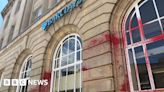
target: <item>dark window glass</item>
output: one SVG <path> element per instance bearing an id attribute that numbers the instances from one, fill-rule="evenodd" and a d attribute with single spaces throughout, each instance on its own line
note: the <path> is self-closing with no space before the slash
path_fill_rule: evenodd
<path id="1" fill-rule="evenodd" d="M 125 29 L 128 30 L 129 30 L 130 21 L 131 17 L 134 12 L 135 9 L 133 8 L 126 21 Z"/>
<path id="2" fill-rule="evenodd" d="M 74 66 L 70 67 L 68 69 L 68 75 L 70 75 L 74 74 Z"/>
<path id="3" fill-rule="evenodd" d="M 141 41 L 141 39 L 139 29 L 136 29 L 132 31 L 132 37 L 133 43 L 135 43 Z"/>
<path id="4" fill-rule="evenodd" d="M 129 49 L 128 51 L 130 63 L 131 70 L 131 74 L 133 83 L 134 90 L 138 90 L 138 84 L 136 76 L 136 72 L 135 67 L 133 54 L 132 49 Z"/>
<path id="5" fill-rule="evenodd" d="M 142 90 L 147 89 L 151 89 L 150 83 L 149 80 L 148 73 L 146 65 L 145 56 L 144 55 L 142 46 L 138 47 L 137 47 L 133 50 L 135 50 L 135 55 L 138 68 L 140 83 L 140 85 Z"/>
<path id="6" fill-rule="evenodd" d="M 133 28 L 137 26 L 138 26 L 138 22 L 137 19 L 136 14 L 135 14 L 132 19 L 131 24 L 132 22 L 131 27 L 132 28 Z"/>
<path id="7" fill-rule="evenodd" d="M 153 37 L 161 34 L 161 29 L 158 21 L 150 24 L 148 24 L 143 26 L 144 32 L 146 39 L 151 38 Z"/>
<path id="8" fill-rule="evenodd" d="M 128 46 L 130 43 L 131 45 L 130 36 L 129 32 L 126 32 L 126 37 Z"/>
<path id="9" fill-rule="evenodd" d="M 162 22 L 163 30 L 164 32 L 164 19 L 162 19 L 161 22 Z"/>
<path id="10" fill-rule="evenodd" d="M 139 8 L 142 20 L 142 22 L 143 24 L 147 22 L 152 21 L 152 20 L 157 18 L 154 6 L 152 0 L 149 0 L 145 3 Z"/>
<path id="11" fill-rule="evenodd" d="M 164 10 L 163 12 L 164 8 L 164 0 L 155 0 L 156 2 L 156 3 L 158 10 L 159 14 L 161 17 L 164 16 Z"/>
<path id="12" fill-rule="evenodd" d="M 148 44 L 147 43 L 147 48 L 150 62 L 152 70 L 153 75 L 154 77 L 155 87 L 158 88 L 164 88 L 164 40 L 161 40 L 156 42 Z"/>
<path id="13" fill-rule="evenodd" d="M 77 53 L 76 60 L 77 61 L 81 60 L 81 56 L 80 58 L 81 54 L 81 51 L 77 51 L 79 52 L 75 52 Z"/>
<path id="14" fill-rule="evenodd" d="M 77 41 L 77 47 L 76 45 L 78 51 L 79 50 L 81 49 L 80 43 L 82 42 Z"/>

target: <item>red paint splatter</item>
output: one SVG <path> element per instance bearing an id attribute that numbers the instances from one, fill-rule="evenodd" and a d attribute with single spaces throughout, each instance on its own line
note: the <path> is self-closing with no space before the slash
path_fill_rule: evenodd
<path id="1" fill-rule="evenodd" d="M 82 71 L 87 71 L 89 69 L 84 66 L 83 68 L 82 66 Z"/>
<path id="2" fill-rule="evenodd" d="M 113 34 L 109 34 L 108 30 L 107 32 L 106 32 L 91 39 L 87 42 L 86 41 L 86 46 L 85 44 L 84 49 L 90 48 L 91 47 L 96 46 L 105 42 L 109 42 L 115 46 L 118 46 L 119 42 L 119 38 L 115 35 Z"/>
<path id="3" fill-rule="evenodd" d="M 48 80 L 48 85 L 43 85 L 37 86 L 30 90 L 29 92 L 50 92 L 50 88 L 51 80 L 51 72 L 44 72 L 42 76 L 41 80 Z"/>
<path id="4" fill-rule="evenodd" d="M 113 34 L 105 34 L 105 38 L 115 46 L 118 46 L 120 42 L 119 43 L 119 38 L 115 36 L 117 35 Z"/>
<path id="5" fill-rule="evenodd" d="M 120 90 L 122 92 L 130 92 L 129 82 L 127 73 L 125 76 L 125 80 L 124 80 Z"/>
<path id="6" fill-rule="evenodd" d="M 43 75 L 42 80 L 48 80 L 48 85 L 41 85 L 40 88 L 40 92 L 50 92 L 51 78 L 51 72 L 49 70 L 48 72 L 44 72 Z"/>

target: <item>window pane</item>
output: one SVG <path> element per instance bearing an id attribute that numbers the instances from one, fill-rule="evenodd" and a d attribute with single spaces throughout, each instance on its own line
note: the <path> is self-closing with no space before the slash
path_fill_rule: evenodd
<path id="1" fill-rule="evenodd" d="M 130 36 L 129 32 L 126 32 L 126 37 L 128 46 L 130 43 L 131 45 Z"/>
<path id="2" fill-rule="evenodd" d="M 75 80 L 74 82 L 75 78 L 74 73 L 74 65 L 73 67 L 69 67 L 68 69 L 67 82 L 67 90 L 69 90 L 74 89 Z M 68 92 L 69 91 L 67 91 L 67 92 Z"/>
<path id="3" fill-rule="evenodd" d="M 141 41 L 141 39 L 139 29 L 136 29 L 132 31 L 132 37 L 133 43 L 135 43 Z"/>
<path id="4" fill-rule="evenodd" d="M 68 75 L 70 75 L 74 74 L 74 66 L 70 67 L 68 69 Z"/>
<path id="5" fill-rule="evenodd" d="M 76 65 L 76 89 L 79 88 L 80 88 L 80 68 L 81 70 L 80 65 Z"/>
<path id="6" fill-rule="evenodd" d="M 74 63 L 75 61 L 75 53 L 73 53 L 69 55 L 68 60 L 68 64 Z"/>
<path id="7" fill-rule="evenodd" d="M 32 62 L 30 58 L 27 63 L 27 70 L 31 69 L 32 65 Z"/>
<path id="8" fill-rule="evenodd" d="M 54 72 L 57 74 L 54 76 L 54 79 L 53 82 L 54 80 L 53 84 L 54 82 L 53 89 L 54 91 L 52 92 L 57 92 L 58 90 L 59 77 L 59 71 Z"/>
<path id="9" fill-rule="evenodd" d="M 61 76 L 66 76 L 66 71 L 67 73 L 66 69 L 62 69 L 61 72 Z"/>
<path id="10" fill-rule="evenodd" d="M 143 25 L 144 32 L 146 39 L 151 38 L 153 37 L 161 34 L 161 29 L 158 21 L 155 22 L 150 24 L 148 24 L 144 26 Z"/>
<path id="11" fill-rule="evenodd" d="M 149 0 L 145 3 L 139 8 L 142 20 L 142 22 L 143 24 L 157 18 L 154 6 L 152 0 Z"/>
<path id="12" fill-rule="evenodd" d="M 70 39 L 69 42 L 69 53 L 76 51 L 75 50 L 75 39 Z"/>
<path id="13" fill-rule="evenodd" d="M 76 36 L 79 43 L 80 42 L 79 45 L 82 45 L 82 41 L 80 37 Z M 82 48 L 79 48 L 82 49 Z M 79 49 L 76 49 L 79 50 Z M 80 46 L 80 47 L 82 47 Z M 79 47 L 79 46 L 78 46 Z"/>
<path id="14" fill-rule="evenodd" d="M 30 71 L 28 71 L 27 70 L 26 75 L 27 78 L 30 77 Z"/>
<path id="15" fill-rule="evenodd" d="M 158 88 L 164 88 L 164 84 L 163 86 L 164 82 L 164 40 L 162 40 L 152 43 L 148 44 L 147 47 L 149 58 L 153 74 L 155 83 L 155 87 Z"/>
<path id="16" fill-rule="evenodd" d="M 136 14 L 135 14 L 132 19 L 131 24 L 132 22 L 131 27 L 132 28 L 133 28 L 137 26 L 138 26 L 138 24 Z"/>
<path id="17" fill-rule="evenodd" d="M 129 49 L 128 52 L 129 56 L 129 60 L 131 69 L 131 73 L 133 84 L 134 90 L 138 90 L 138 86 L 137 81 L 136 74 L 134 61 L 132 49 Z"/>
<path id="18" fill-rule="evenodd" d="M 63 66 L 67 65 L 67 56 L 63 56 L 65 57 L 62 57 L 61 62 L 61 66 Z"/>
<path id="19" fill-rule="evenodd" d="M 164 29 L 164 19 L 161 20 L 163 28 Z M 164 30 L 163 30 L 163 31 L 164 31 Z"/>
<path id="20" fill-rule="evenodd" d="M 164 16 L 164 10 L 163 12 L 164 6 L 164 0 L 155 0 L 156 2 L 157 7 L 159 12 L 159 14 L 161 17 Z"/>
<path id="21" fill-rule="evenodd" d="M 76 52 L 77 56 L 76 57 L 76 61 L 80 61 L 81 59 L 81 51 Z"/>
<path id="22" fill-rule="evenodd" d="M 142 90 L 147 89 L 151 89 L 150 83 L 149 80 L 148 73 L 146 65 L 145 56 L 144 55 L 142 46 L 134 48 L 135 51 L 135 55 L 138 68 L 139 77 L 140 81 L 140 85 Z"/>
<path id="23" fill-rule="evenodd" d="M 69 54 L 68 53 L 68 48 L 69 44 L 68 46 L 68 40 L 65 42 L 64 43 L 62 49 L 62 56 Z"/>
<path id="24" fill-rule="evenodd" d="M 77 49 L 78 50 L 82 49 L 81 48 L 80 44 L 81 45 L 78 40 L 77 42 L 77 47 L 76 45 Z"/>
<path id="25" fill-rule="evenodd" d="M 60 84 L 59 88 L 60 86 L 60 91 L 65 91 L 66 87 L 65 83 L 66 85 L 66 69 L 62 69 L 61 72 Z"/>
<path id="26" fill-rule="evenodd" d="M 126 21 L 125 28 L 125 30 L 129 30 L 130 23 L 130 19 L 135 9 L 133 8 Z"/>

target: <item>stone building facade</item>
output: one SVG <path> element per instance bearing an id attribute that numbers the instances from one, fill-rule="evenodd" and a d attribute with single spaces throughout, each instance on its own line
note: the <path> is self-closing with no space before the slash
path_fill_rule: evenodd
<path id="1" fill-rule="evenodd" d="M 162 92 L 162 87 L 160 83 L 153 82 L 154 81 L 150 72 L 149 65 L 151 64 L 146 64 L 150 81 L 150 83 L 146 84 L 141 80 L 136 82 L 133 75 L 138 76 L 136 79 L 145 78 L 140 75 L 140 70 L 135 74 L 133 74 L 133 70 L 128 62 L 132 60 L 128 58 L 127 52 L 126 43 L 126 38 L 124 32 L 124 28 L 129 15 L 141 0 L 8 0 L 8 3 L 2 12 L 4 21 L 0 43 L 0 75 L 1 79 L 18 79 L 25 78 L 33 80 L 41 80 L 48 79 L 48 85 L 44 86 L 37 85 L 33 86 L 30 85 L 26 86 L 4 86 L 0 87 L 0 92 L 116 92 L 132 92 L 136 90 L 140 91 L 147 90 L 151 92 L 156 91 Z M 64 55 L 71 55 L 74 53 L 74 59 L 67 57 L 66 62 L 67 64 L 63 63 Z M 163 17 L 158 15 L 158 19 L 160 24 L 160 27 L 164 25 Z M 163 41 L 164 37 L 163 32 L 154 39 Z M 140 27 L 138 13 L 136 13 L 138 8 L 135 11 L 137 17 L 137 21 L 134 21 L 134 25 L 138 23 L 139 29 Z M 54 17 L 61 9 L 63 14 L 56 18 Z M 153 1 L 155 4 L 155 0 L 143 0 L 141 3 Z M 67 48 L 64 48 L 64 44 L 68 41 L 69 44 Z M 75 52 L 70 52 L 73 45 L 75 49 Z M 68 6 L 72 3 L 77 4 L 79 1 L 79 5 Z M 44 23 L 46 23 L 47 28 L 43 31 Z M 63 10 L 66 6 L 69 12 Z M 72 59 L 74 63 L 68 64 Z M 163 46 L 160 45 L 162 50 L 164 51 Z M 135 83 L 141 85 L 136 87 Z M 71 39 L 76 42 L 71 43 Z M 164 77 L 161 72 L 161 78 Z M 157 1 L 164 2 L 161 0 L 156 0 Z M 65 52 L 64 53 L 65 49 L 69 51 Z M 25 76 L 27 72 L 29 75 Z M 78 48 L 77 44 L 79 45 L 79 50 Z M 161 83 L 164 83 L 162 79 Z M 131 20 L 133 21 L 133 16 Z M 160 68 L 161 71 L 164 70 Z M 163 57 L 163 55 L 159 57 Z"/>

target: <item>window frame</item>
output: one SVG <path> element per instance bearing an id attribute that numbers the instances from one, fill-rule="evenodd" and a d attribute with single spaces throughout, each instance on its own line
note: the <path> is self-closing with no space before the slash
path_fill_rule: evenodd
<path id="1" fill-rule="evenodd" d="M 24 61 L 21 67 L 20 72 L 19 72 L 19 79 L 27 79 L 27 80 L 30 79 L 30 76 L 26 77 L 26 78 L 22 78 L 22 73 L 25 73 L 26 72 L 27 73 L 27 72 L 31 72 L 32 69 L 32 55 L 27 56 L 26 59 Z M 26 65 L 27 64 L 27 62 L 31 62 L 31 67 L 26 70 L 22 70 L 28 66 Z M 17 91 L 16 92 L 22 92 L 22 90 L 20 91 L 21 88 L 25 86 L 21 86 L 19 85 L 17 86 Z M 29 59 L 31 59 L 31 61 Z M 28 85 L 26 85 L 28 87 Z M 29 61 L 28 61 L 29 60 Z"/>
<path id="2" fill-rule="evenodd" d="M 61 1 L 62 3 L 62 0 L 56 0 L 52 2 L 52 5 L 49 1 L 48 6 L 49 11 L 50 10 L 57 6 Z"/>
<path id="3" fill-rule="evenodd" d="M 54 82 L 55 77 L 56 79 L 56 73 L 55 72 L 57 71 L 62 71 L 60 70 L 65 69 L 71 67 L 77 67 L 75 66 L 80 65 L 80 92 L 82 92 L 82 42 L 80 40 L 82 39 L 76 40 L 79 39 L 77 37 L 81 38 L 80 37 L 79 35 L 75 33 L 71 33 L 71 34 L 65 36 L 58 44 L 53 54 L 52 64 L 51 68 L 52 67 L 51 77 L 51 81 L 50 92 L 53 92 L 54 86 L 54 85 L 56 81 Z M 80 50 L 76 50 L 73 52 L 77 52 L 80 51 L 81 53 L 80 59 L 81 58 L 79 61 L 80 62 L 74 62 L 76 63 L 69 64 L 62 66 L 61 65 L 61 58 L 60 61 L 60 67 L 56 68 L 55 67 L 55 63 L 57 62 L 55 62 L 57 54 L 58 54 L 59 50 L 63 51 L 62 50 L 62 46 L 65 40 L 69 39 L 70 36 L 75 36 L 76 37 L 75 42 L 75 47 L 76 45 L 76 41 L 78 41 L 80 44 Z M 59 72 L 59 81 L 61 77 L 61 73 Z M 62 54 L 61 53 L 63 52 L 60 52 L 59 58 L 63 57 L 61 56 Z M 76 85 L 74 85 L 74 92 L 75 92 Z M 73 76 L 76 76 L 76 74 L 75 72 Z M 77 68 L 74 68 L 74 72 L 76 69 Z M 58 86 L 59 84 L 61 82 L 58 82 Z M 69 54 L 71 53 L 67 54 L 67 55 L 71 55 Z M 58 90 L 60 92 L 59 87 Z M 75 84 L 77 82 L 73 83 Z M 65 90 L 67 90 L 66 88 Z"/>
<path id="4" fill-rule="evenodd" d="M 31 19 L 32 23 L 36 22 L 43 14 L 43 7 L 41 5 L 39 6 L 35 9 L 33 8 L 32 12 L 32 16 Z M 33 7 L 34 7 L 34 6 L 33 5 Z"/>
<path id="5" fill-rule="evenodd" d="M 155 90 L 159 91 L 157 90 L 164 90 L 164 88 L 155 88 L 155 84 L 153 74 L 152 76 L 152 71 L 149 58 L 147 49 L 146 45 L 152 43 L 159 41 L 164 39 L 164 31 L 162 30 L 161 30 L 161 34 L 157 36 L 156 36 L 146 39 L 143 28 L 144 24 L 143 25 L 142 22 L 141 16 L 140 14 L 139 7 L 143 5 L 144 3 L 148 1 L 148 0 L 143 1 L 140 5 L 139 5 L 138 5 L 140 1 L 142 1 L 143 0 L 138 0 L 136 1 L 135 1 L 125 15 L 126 16 L 123 21 L 122 26 L 122 31 L 123 43 L 125 50 L 126 64 L 128 75 L 129 83 L 130 87 L 130 91 L 135 91 L 133 85 L 133 80 L 131 74 L 131 66 L 129 62 L 130 62 L 129 56 L 128 54 L 128 50 L 131 49 L 133 50 L 133 56 L 134 60 L 136 60 L 135 57 L 134 49 L 135 47 L 139 47 L 142 46 L 143 48 L 143 52 L 145 56 L 146 66 L 148 72 L 149 80 L 151 88 L 152 89 L 142 90 L 141 91 L 141 87 L 137 86 L 139 87 L 137 91 L 142 92 L 146 91 L 150 91 L 150 92 Z M 139 32 L 140 32 L 141 41 L 134 43 L 133 44 L 132 31 L 134 30 L 129 29 L 127 29 L 131 31 L 128 31 L 130 36 L 130 44 L 128 44 L 126 36 L 127 31 L 126 26 L 126 22 L 129 20 L 127 20 L 129 16 L 133 9 L 134 8 L 135 10 L 133 15 L 134 15 L 136 11 L 137 19 L 138 20 L 140 20 L 136 23 L 138 23 Z M 155 1 L 156 0 L 152 0 L 153 2 L 154 7 L 155 5 L 155 11 L 157 15 L 157 18 L 146 23 L 145 24 L 150 23 L 156 21 L 158 21 L 161 29 L 162 29 L 163 29 L 162 25 L 162 21 L 160 20 L 164 19 L 164 17 L 160 17 L 157 8 Z M 136 74 L 137 80 L 138 85 L 142 85 L 140 83 L 138 71 L 137 71 L 138 69 L 136 62 L 137 61 L 134 61 L 135 65 L 135 72 L 137 72 Z M 132 19 L 131 18 L 134 16 L 130 17 L 130 21 Z M 130 24 L 130 22 L 129 21 L 129 26 Z"/>
<path id="6" fill-rule="evenodd" d="M 22 1 L 23 0 L 18 0 L 17 4 L 16 5 L 15 13 L 16 15 L 19 11 L 21 7 Z"/>
<path id="7" fill-rule="evenodd" d="M 12 42 L 14 34 L 15 28 L 15 24 L 11 26 L 8 38 L 8 43 L 7 41 L 8 45 L 11 41 Z"/>

